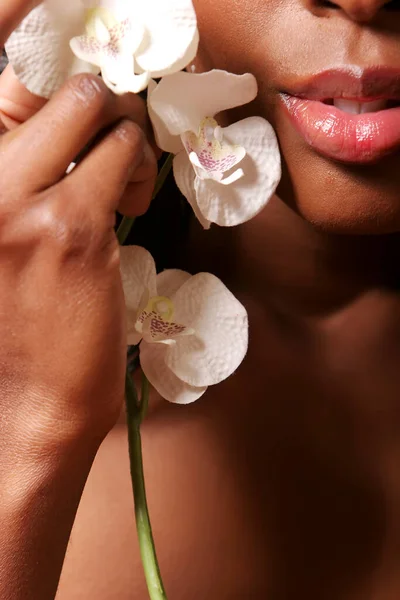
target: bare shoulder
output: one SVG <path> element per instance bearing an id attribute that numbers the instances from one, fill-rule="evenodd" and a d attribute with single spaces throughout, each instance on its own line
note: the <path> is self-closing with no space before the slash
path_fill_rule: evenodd
<path id="1" fill-rule="evenodd" d="M 233 391 L 227 381 L 227 390 L 223 384 L 196 406 L 178 408 L 161 402 L 150 416 L 143 430 L 144 458 L 150 510 L 162 570 L 169 596 L 175 600 L 195 600 L 252 597 L 252 585 L 256 597 L 264 578 L 262 566 L 266 559 L 262 554 L 262 538 L 254 509 L 252 497 L 248 492 L 245 480 L 248 475 L 248 457 L 238 443 L 240 434 L 238 421 L 223 410 L 223 396 Z M 72 534 L 57 600 L 96 598 L 100 600 L 147 600 L 136 538 L 125 426 L 120 423 L 105 441 L 98 455 L 87 484 Z"/>

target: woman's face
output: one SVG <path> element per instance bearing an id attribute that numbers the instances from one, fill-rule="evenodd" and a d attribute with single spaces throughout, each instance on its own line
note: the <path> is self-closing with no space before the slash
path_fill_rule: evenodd
<path id="1" fill-rule="evenodd" d="M 198 61 L 199 69 L 220 68 L 237 73 L 252 72 L 259 82 L 259 96 L 255 103 L 239 111 L 235 117 L 260 114 L 269 120 L 277 132 L 284 160 L 284 174 L 278 194 L 309 221 L 320 228 L 339 233 L 386 233 L 400 230 L 400 109 L 392 108 L 400 105 L 400 0 L 337 0 L 333 3 L 310 0 L 194 0 L 198 15 L 201 38 L 201 48 Z M 349 114 L 362 111 L 367 114 Z"/>

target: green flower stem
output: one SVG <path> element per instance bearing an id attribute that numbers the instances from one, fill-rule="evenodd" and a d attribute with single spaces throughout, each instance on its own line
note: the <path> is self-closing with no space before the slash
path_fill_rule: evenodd
<path id="1" fill-rule="evenodd" d="M 153 195 L 153 200 L 157 196 L 160 191 L 165 183 L 168 176 L 173 166 L 174 155 L 169 153 L 161 169 L 157 178 Z"/>
<path id="2" fill-rule="evenodd" d="M 143 374 L 140 403 L 139 401 L 136 388 L 128 371 L 126 377 L 126 404 L 128 427 L 129 450 L 131 473 L 135 504 L 136 525 L 142 561 L 149 594 L 151 600 L 167 600 L 166 594 L 162 580 L 157 558 L 147 502 L 143 465 L 142 445 L 140 428 L 148 409 L 150 385 L 147 379 Z M 163 165 L 157 179 L 153 195 L 153 199 L 157 196 L 164 184 L 172 168 L 174 155 L 170 154 Z M 136 220 L 124 217 L 117 231 L 118 242 L 121 246 L 125 244 Z"/>
<path id="3" fill-rule="evenodd" d="M 118 226 L 117 235 L 118 241 L 121 247 L 122 246 L 123 246 L 127 240 L 132 229 L 136 219 L 134 218 L 123 217 L 123 218 L 119 227 Z"/>
<path id="4" fill-rule="evenodd" d="M 129 450 L 131 469 L 131 474 L 134 494 L 136 523 L 141 555 L 149 594 L 151 600 L 168 600 L 164 588 L 158 563 L 150 520 L 147 502 L 143 466 L 142 446 L 140 428 L 148 406 L 150 386 L 147 380 L 143 375 L 141 403 L 139 403 L 135 386 L 129 373 L 126 375 L 126 400 L 128 424 Z"/>
<path id="5" fill-rule="evenodd" d="M 162 188 L 172 168 L 174 155 L 173 154 L 169 154 L 160 170 L 159 174 L 156 181 L 155 187 L 152 198 L 154 200 Z M 117 237 L 120 245 L 124 245 L 127 240 L 135 222 L 135 219 L 133 218 L 124 217 L 122 220 L 117 232 Z"/>
<path id="6" fill-rule="evenodd" d="M 143 423 L 147 413 L 149 402 L 150 388 L 150 384 L 147 378 L 143 372 L 142 379 L 142 384 L 141 397 L 139 417 L 140 417 L 140 422 Z"/>

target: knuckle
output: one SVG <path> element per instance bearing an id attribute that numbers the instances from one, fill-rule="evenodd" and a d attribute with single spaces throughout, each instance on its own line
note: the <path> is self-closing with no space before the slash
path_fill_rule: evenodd
<path id="1" fill-rule="evenodd" d="M 20 207 L 19 211 L 15 211 L 12 207 L 0 204 L 0 250 L 5 253 L 18 251 L 31 260 L 36 251 L 43 251 L 53 258 L 60 260 L 73 260 L 79 257 L 91 255 L 104 245 L 104 241 L 106 226 L 102 227 L 99 219 L 95 220 L 85 207 L 76 202 L 67 186 L 59 186 L 58 190 L 36 198 L 30 206 Z"/>
<path id="2" fill-rule="evenodd" d="M 65 85 L 65 90 L 71 95 L 73 100 L 78 103 L 84 108 L 93 111 L 98 114 L 102 113 L 110 99 L 110 93 L 108 89 L 99 77 L 89 74 L 78 74 L 69 79 Z"/>
<path id="3" fill-rule="evenodd" d="M 49 198 L 31 207 L 28 212 L 26 221 L 30 223 L 30 230 L 32 238 L 42 245 L 50 242 L 53 244 L 54 241 L 60 242 L 69 236 L 68 225 L 65 219 L 58 208 L 57 203 L 53 201 Z"/>
<path id="4" fill-rule="evenodd" d="M 39 215 L 38 232 L 42 240 L 48 242 L 50 246 L 55 248 L 58 253 L 66 258 L 92 255 L 104 244 L 105 232 L 113 229 L 114 222 L 109 223 L 104 215 L 104 222 L 98 214 L 91 211 L 88 203 L 77 202 L 76 191 L 72 189 L 65 179 L 59 186 L 56 193 L 52 194 L 51 198 L 40 207 Z"/>
<path id="5" fill-rule="evenodd" d="M 52 194 L 47 197 L 41 198 L 39 202 L 29 208 L 25 216 L 24 220 L 29 226 L 29 236 L 32 241 L 42 247 L 49 247 L 59 252 L 63 252 L 68 248 L 75 248 L 82 243 L 82 239 L 85 234 L 84 229 L 85 222 L 79 218 L 71 219 L 69 204 L 72 198 L 68 198 L 60 189 L 56 194 Z"/>

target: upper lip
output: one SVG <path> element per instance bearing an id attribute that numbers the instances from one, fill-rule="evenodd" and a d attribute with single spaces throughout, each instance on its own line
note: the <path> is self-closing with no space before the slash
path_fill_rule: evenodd
<path id="1" fill-rule="evenodd" d="M 379 99 L 400 100 L 400 69 L 383 67 L 377 68 L 362 68 L 353 66 L 332 70 L 326 70 L 314 75 L 300 80 L 290 87 L 286 92 L 291 95 L 306 99 L 323 101 L 329 99 L 342 98 L 366 102 Z"/>

